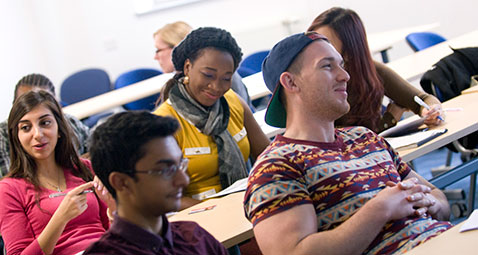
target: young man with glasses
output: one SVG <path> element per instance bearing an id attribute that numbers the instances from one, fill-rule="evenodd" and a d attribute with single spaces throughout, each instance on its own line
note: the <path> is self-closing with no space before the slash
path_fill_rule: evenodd
<path id="1" fill-rule="evenodd" d="M 168 222 L 166 213 L 178 210 L 183 190 L 190 183 L 186 172 L 188 161 L 184 157 L 173 136 L 179 125 L 175 119 L 168 117 L 160 117 L 144 111 L 137 112 L 122 112 L 111 117 L 104 123 L 97 127 L 91 139 L 90 148 L 91 161 L 96 174 L 117 202 L 117 208 L 112 225 L 100 240 L 91 245 L 83 254 L 227 254 L 226 250 L 216 239 L 194 222 Z"/>

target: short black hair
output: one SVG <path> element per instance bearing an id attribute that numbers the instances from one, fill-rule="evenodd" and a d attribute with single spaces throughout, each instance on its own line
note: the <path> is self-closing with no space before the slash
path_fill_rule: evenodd
<path id="1" fill-rule="evenodd" d="M 211 47 L 223 51 L 230 53 L 233 58 L 234 64 L 234 68 L 236 70 L 242 58 L 242 52 L 236 41 L 229 32 L 223 29 L 212 27 L 201 27 L 190 32 L 182 42 L 174 48 L 172 55 L 172 60 L 176 70 L 183 72 L 185 60 L 190 59 L 193 63 L 200 54 L 202 49 Z"/>
<path id="2" fill-rule="evenodd" d="M 147 111 L 128 111 L 114 114 L 105 122 L 97 127 L 90 138 L 90 155 L 93 168 L 96 174 L 115 199 L 116 197 L 116 192 L 112 187 L 108 179 L 111 172 L 119 172 L 127 174 L 135 179 L 135 163 L 145 155 L 144 145 L 153 139 L 170 136 L 178 130 L 179 124 L 177 120 L 171 117 L 164 117 L 155 115 Z"/>

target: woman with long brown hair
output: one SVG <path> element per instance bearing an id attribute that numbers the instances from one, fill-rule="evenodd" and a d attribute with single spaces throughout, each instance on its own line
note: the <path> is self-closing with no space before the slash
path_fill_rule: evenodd
<path id="1" fill-rule="evenodd" d="M 67 123 L 59 105 L 53 95 L 45 91 L 31 91 L 16 99 L 8 117 L 8 130 L 11 149 L 11 165 L 9 174 L 0 182 L 0 196 L 3 200 L 0 204 L 0 229 L 8 254 L 73 254 L 83 251 L 92 242 L 97 240 L 109 226 L 106 205 L 97 198 L 105 194 L 95 195 L 92 190 L 96 185 L 93 181 L 93 176 L 90 162 L 79 158 L 78 153 L 73 141 L 76 139 Z"/>
<path id="2" fill-rule="evenodd" d="M 351 77 L 347 86 L 348 100 L 351 107 L 348 113 L 334 123 L 338 126 L 348 126 L 359 125 L 367 127 L 378 133 L 395 125 L 402 115 L 404 111 L 409 110 L 424 117 L 426 125 L 438 125 L 441 121 L 437 116 L 444 116 L 439 100 L 433 96 L 419 90 L 414 87 L 385 65 L 373 60 L 369 49 L 365 29 L 361 20 L 357 13 L 349 9 L 334 7 L 322 13 L 314 19 L 308 30 L 317 32 L 326 36 L 344 59 L 345 68 Z M 413 96 L 417 96 L 431 106 L 430 111 L 414 102 Z M 388 105 L 386 112 L 382 113 L 382 102 L 384 94 L 393 101 Z"/>

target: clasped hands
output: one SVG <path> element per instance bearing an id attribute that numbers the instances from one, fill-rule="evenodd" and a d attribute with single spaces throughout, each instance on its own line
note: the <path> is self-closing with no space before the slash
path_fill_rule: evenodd
<path id="1" fill-rule="evenodd" d="M 387 187 L 377 194 L 376 199 L 383 209 L 385 213 L 387 213 L 389 220 L 395 220 L 414 215 L 418 217 L 423 217 L 428 214 L 434 216 L 439 210 L 436 198 L 431 193 L 432 189 L 424 184 L 421 184 L 417 178 L 413 177 L 404 181 L 396 183 L 389 181 L 386 184 Z"/>

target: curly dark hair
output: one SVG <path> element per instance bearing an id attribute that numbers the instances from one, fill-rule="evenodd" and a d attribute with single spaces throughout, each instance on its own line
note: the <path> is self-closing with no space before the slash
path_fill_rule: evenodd
<path id="1" fill-rule="evenodd" d="M 108 179 L 111 172 L 121 172 L 135 178 L 135 163 L 145 155 L 144 145 L 155 138 L 171 136 L 178 130 L 179 124 L 177 120 L 171 117 L 166 117 L 158 116 L 146 111 L 127 111 L 113 115 L 105 122 L 97 127 L 90 138 L 90 153 L 92 165 L 95 173 L 108 190 L 113 197 L 116 198 L 116 193 Z"/>
<path id="2" fill-rule="evenodd" d="M 169 92 L 171 88 L 176 82 L 180 78 L 184 76 L 184 64 L 187 59 L 194 63 L 194 62 L 201 54 L 203 49 L 208 48 L 212 48 L 229 53 L 232 56 L 234 64 L 234 70 L 236 70 L 242 59 L 242 52 L 236 41 L 228 31 L 214 27 L 201 27 L 190 32 L 174 49 L 172 55 L 172 60 L 175 68 L 178 72 L 175 76 L 166 83 L 161 94 L 161 98 L 156 103 L 157 106 L 160 102 L 164 102 L 168 97 Z"/>
<path id="3" fill-rule="evenodd" d="M 186 59 L 190 59 L 193 63 L 200 54 L 202 49 L 210 47 L 230 53 L 234 61 L 234 69 L 236 69 L 242 59 L 242 53 L 241 48 L 237 45 L 236 41 L 228 31 L 219 28 L 211 27 L 202 27 L 190 32 L 184 40 L 174 48 L 172 55 L 172 59 L 175 69 L 182 72 L 183 70 Z"/>

